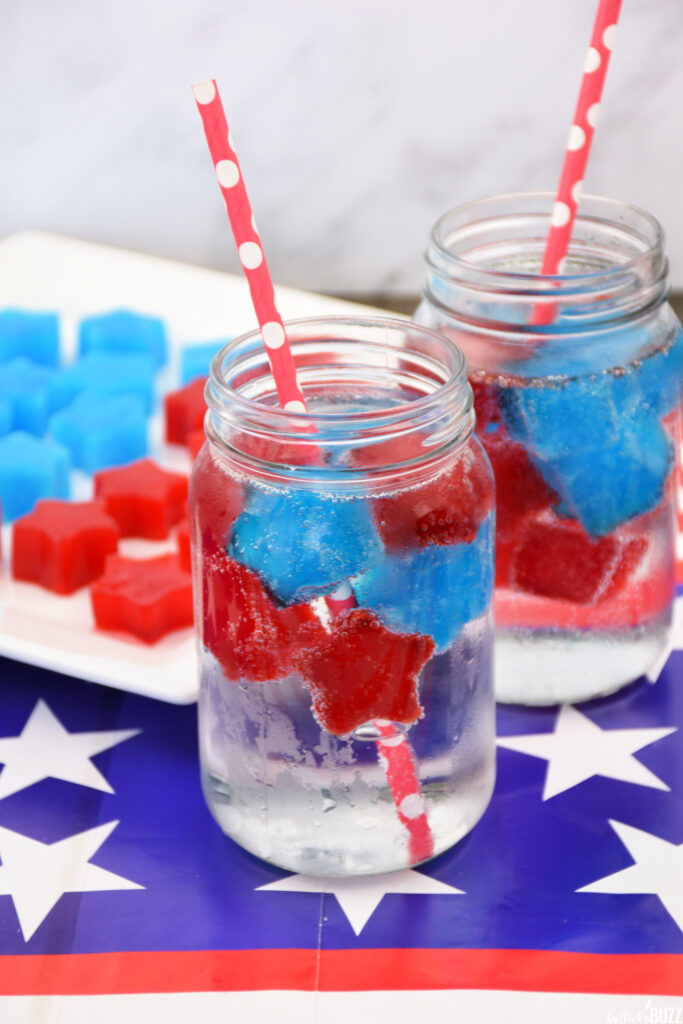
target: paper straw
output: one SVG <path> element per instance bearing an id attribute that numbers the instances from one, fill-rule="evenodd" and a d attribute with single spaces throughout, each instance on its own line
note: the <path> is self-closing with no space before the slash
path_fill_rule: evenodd
<path id="1" fill-rule="evenodd" d="M 567 254 L 575 220 L 586 168 L 598 116 L 601 98 L 622 0 L 599 0 L 577 101 L 551 217 L 541 270 L 542 275 L 556 275 L 562 273 L 562 264 Z M 536 324 L 550 323 L 555 317 L 556 308 L 539 306 L 535 306 L 532 322 Z"/>
<path id="2" fill-rule="evenodd" d="M 287 411 L 306 412 L 304 397 L 297 381 L 294 362 L 282 319 L 275 304 L 274 289 L 239 165 L 215 79 L 193 85 L 193 93 L 200 114 L 219 185 L 222 192 L 241 264 L 245 274 L 281 405 Z"/>
<path id="3" fill-rule="evenodd" d="M 193 85 L 193 93 L 200 114 L 218 182 L 222 192 L 241 264 L 245 274 L 281 405 L 285 411 L 306 412 L 306 402 L 297 380 L 295 364 L 282 319 L 276 307 L 272 282 L 216 82 L 212 79 Z M 386 774 L 399 817 L 409 833 L 409 851 L 412 861 L 427 859 L 434 851 L 433 840 L 426 815 L 414 758 L 404 736 L 378 743 L 378 752 L 384 759 Z M 332 615 L 337 615 L 356 604 L 349 583 L 343 583 L 326 601 Z M 380 735 L 393 734 L 393 725 L 375 722 Z"/>

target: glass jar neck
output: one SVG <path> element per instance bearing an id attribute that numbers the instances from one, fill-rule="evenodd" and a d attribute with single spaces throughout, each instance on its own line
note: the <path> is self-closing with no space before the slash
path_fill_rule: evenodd
<path id="1" fill-rule="evenodd" d="M 453 450 L 467 441 L 474 427 L 473 398 L 467 379 L 465 358 L 455 344 L 437 332 L 403 320 L 391 318 L 322 318 L 287 322 L 285 328 L 297 371 L 297 380 L 306 400 L 306 411 L 284 411 L 281 407 L 260 331 L 255 331 L 233 340 L 214 357 L 206 390 L 208 409 L 206 428 L 209 441 L 239 472 L 274 483 L 283 478 L 320 486 L 322 482 L 351 491 L 362 489 L 370 476 L 379 484 L 410 476 L 411 483 L 423 473 L 432 473 L 440 460 L 452 457 Z"/>
<path id="2" fill-rule="evenodd" d="M 657 221 L 643 211 L 614 200 L 590 196 L 582 197 L 568 253 L 559 275 L 540 275 L 554 196 L 550 193 L 529 193 L 489 198 L 448 211 L 433 227 L 426 256 L 428 270 L 424 298 L 446 315 L 490 329 L 512 329 L 533 334 L 563 331 L 579 333 L 609 327 L 618 322 L 650 315 L 666 300 L 668 293 L 668 267 L 663 248 L 663 233 Z"/>

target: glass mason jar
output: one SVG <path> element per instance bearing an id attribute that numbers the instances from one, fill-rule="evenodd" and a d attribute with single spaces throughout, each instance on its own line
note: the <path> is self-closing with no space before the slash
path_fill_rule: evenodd
<path id="1" fill-rule="evenodd" d="M 250 852 L 287 870 L 324 875 L 370 874 L 408 867 L 450 847 L 473 827 L 490 800 L 494 779 L 494 706 L 492 677 L 493 479 L 488 461 L 474 433 L 473 399 L 461 351 L 441 335 L 399 319 L 326 319 L 292 321 L 286 326 L 308 412 L 280 410 L 259 331 L 232 340 L 214 359 L 207 388 L 206 442 L 195 463 L 190 481 L 190 519 L 200 672 L 199 727 L 202 786 L 210 809 L 224 831 Z"/>
<path id="2" fill-rule="evenodd" d="M 434 226 L 426 255 L 427 271 L 423 300 L 415 314 L 416 322 L 441 330 L 461 347 L 467 359 L 477 415 L 477 432 L 492 462 L 497 491 L 495 680 L 499 700 L 535 704 L 577 701 L 614 691 L 652 669 L 666 650 L 671 627 L 675 552 L 674 514 L 679 395 L 683 353 L 680 325 L 668 304 L 667 264 L 660 225 L 644 211 L 605 198 L 583 197 L 561 276 L 539 275 L 553 195 L 531 193 L 490 198 L 447 212 Z"/>

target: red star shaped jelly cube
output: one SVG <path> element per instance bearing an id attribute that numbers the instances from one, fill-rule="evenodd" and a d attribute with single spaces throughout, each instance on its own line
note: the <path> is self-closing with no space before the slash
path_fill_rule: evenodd
<path id="1" fill-rule="evenodd" d="M 166 442 L 184 445 L 190 433 L 202 429 L 207 408 L 204 396 L 204 390 L 206 383 L 206 378 L 200 377 L 193 380 L 182 388 L 166 394 L 164 399 Z"/>
<path id="2" fill-rule="evenodd" d="M 482 434 L 488 426 L 500 424 L 502 420 L 497 399 L 497 389 L 495 385 L 482 381 L 470 379 L 469 383 L 473 390 L 477 431 Z"/>
<path id="3" fill-rule="evenodd" d="M 387 550 L 399 551 L 418 545 L 422 547 L 433 544 L 444 545 L 473 541 L 479 527 L 494 506 L 494 486 L 488 465 L 478 449 L 467 447 L 457 459 L 450 470 L 422 486 L 399 492 L 393 496 L 379 499 L 373 503 L 375 519 Z"/>
<path id="4" fill-rule="evenodd" d="M 354 607 L 334 621 L 331 634 L 321 633 L 315 638 L 307 638 L 298 653 L 297 665 L 311 691 L 314 710 L 321 725 L 331 733 L 343 736 L 364 723 L 377 718 L 409 724 L 417 720 L 422 713 L 417 694 L 417 677 L 434 650 L 433 640 L 429 636 L 400 634 L 389 631 L 371 611 Z"/>
<path id="5" fill-rule="evenodd" d="M 558 518 L 547 511 L 529 516 L 520 529 L 511 560 L 511 583 L 514 588 L 536 595 L 561 599 L 581 604 L 593 604 L 612 598 L 621 592 L 642 560 L 648 548 L 648 540 L 642 536 L 608 536 L 597 538 L 589 536 L 577 521 Z"/>
<path id="6" fill-rule="evenodd" d="M 35 583 L 60 594 L 69 594 L 91 582 L 102 573 L 107 556 L 118 550 L 119 530 L 115 521 L 107 514 L 101 502 L 96 501 L 77 503 L 60 500 L 42 500 L 37 503 L 33 511 L 15 521 L 13 532 L 12 574 L 15 579 Z"/>
<path id="7" fill-rule="evenodd" d="M 178 526 L 176 532 L 176 540 L 178 547 L 178 551 L 181 567 L 191 573 L 191 552 L 190 541 L 189 520 L 184 518 Z"/>
<path id="8" fill-rule="evenodd" d="M 131 634 L 148 643 L 153 643 L 173 630 L 191 626 L 193 622 L 193 610 L 191 576 L 181 567 L 178 556 L 173 553 L 147 559 L 129 559 L 114 554 L 108 557 L 103 575 L 91 585 L 90 592 L 92 606 L 97 628 L 109 631 L 119 631 Z"/>
<path id="9" fill-rule="evenodd" d="M 257 574 L 233 559 L 209 537 L 203 539 L 202 590 L 203 642 L 220 663 L 227 678 L 233 681 L 261 682 L 285 678 L 291 673 L 301 631 L 305 628 L 306 634 L 314 637 L 324 631 L 309 604 L 279 607 L 265 590 Z"/>
<path id="10" fill-rule="evenodd" d="M 163 469 L 150 459 L 146 458 L 121 466 L 99 471 L 94 476 L 94 495 L 102 500 L 108 513 L 118 524 L 122 537 L 139 537 L 151 539 L 162 539 L 168 537 L 172 527 L 180 521 L 186 513 L 188 481 L 186 476 Z"/>
<path id="11" fill-rule="evenodd" d="M 199 454 L 194 464 L 189 487 L 189 503 L 192 513 L 194 536 L 201 544 L 204 531 L 208 530 L 218 548 L 227 546 L 233 524 L 244 509 L 244 494 L 242 485 L 226 471 L 221 468 L 220 459 L 214 456 L 207 444 Z"/>
<path id="12" fill-rule="evenodd" d="M 501 429 L 480 437 L 491 463 L 496 483 L 496 531 L 498 540 L 506 540 L 517 523 L 530 512 L 550 508 L 557 504 L 558 498 L 531 462 L 523 445 L 513 440 Z"/>
<path id="13" fill-rule="evenodd" d="M 192 460 L 196 458 L 205 441 L 205 434 L 203 429 L 197 429 L 199 430 L 194 430 L 187 434 L 185 444 Z"/>

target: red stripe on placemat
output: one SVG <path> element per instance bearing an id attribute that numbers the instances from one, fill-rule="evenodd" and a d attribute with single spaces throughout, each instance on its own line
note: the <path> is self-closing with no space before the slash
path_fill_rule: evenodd
<path id="1" fill-rule="evenodd" d="M 34 956 L 22 955 L 0 957 L 0 995 L 93 995 L 178 992 L 286 990 L 315 991 L 374 991 L 459 989 L 659 995 L 683 995 L 683 955 L 661 954 L 631 954 L 615 955 L 526 950 L 364 949 L 358 950 L 294 950 L 141 952 Z"/>

